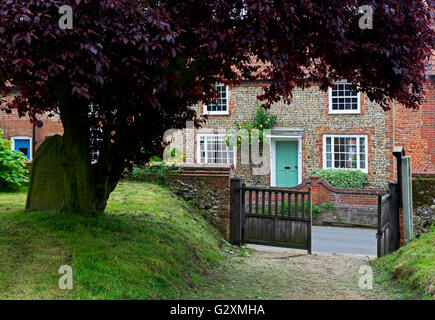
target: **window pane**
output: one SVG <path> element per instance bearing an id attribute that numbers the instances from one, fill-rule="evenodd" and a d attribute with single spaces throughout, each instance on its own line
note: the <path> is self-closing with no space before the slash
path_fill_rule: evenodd
<path id="1" fill-rule="evenodd" d="M 360 168 L 362 169 L 366 169 L 366 165 L 365 165 L 367 149 L 366 148 L 366 139 L 363 137 L 361 137 L 359 142 L 360 144 Z"/>
<path id="2" fill-rule="evenodd" d="M 331 88 L 332 102 L 331 106 L 332 110 L 357 110 L 358 106 L 357 102 L 358 94 L 357 92 L 351 91 L 351 85 L 347 83 L 341 83 L 337 84 L 335 88 Z"/>
<path id="3" fill-rule="evenodd" d="M 210 135 L 208 136 L 201 136 L 199 139 L 200 159 L 199 160 L 200 163 L 220 163 L 218 164 L 234 163 L 234 152 L 233 148 L 226 145 L 226 135 Z"/>
<path id="4" fill-rule="evenodd" d="M 365 152 L 365 139 L 366 138 L 362 137 L 360 139 L 360 152 Z"/>
<path id="5" fill-rule="evenodd" d="M 335 136 L 326 138 L 324 147 L 326 160 L 324 165 L 328 168 L 336 168 L 359 169 L 366 169 L 365 163 L 367 156 L 366 140 L 364 137 L 348 136 Z M 358 147 L 357 142 L 359 142 L 359 150 Z M 334 142 L 332 147 L 332 141 Z"/>
<path id="6" fill-rule="evenodd" d="M 332 155 L 331 153 L 327 153 L 326 156 L 326 164 L 327 168 L 331 168 L 332 166 Z"/>
<path id="7" fill-rule="evenodd" d="M 366 161 L 365 155 L 366 154 L 362 153 L 360 155 L 360 167 L 361 169 L 365 169 L 365 159 Z"/>
<path id="8" fill-rule="evenodd" d="M 211 112 L 215 111 L 222 112 L 226 112 L 227 110 L 227 101 L 226 86 L 222 85 L 217 85 L 216 90 L 217 88 L 217 99 L 213 99 L 207 107 L 207 111 L 211 111 Z"/>

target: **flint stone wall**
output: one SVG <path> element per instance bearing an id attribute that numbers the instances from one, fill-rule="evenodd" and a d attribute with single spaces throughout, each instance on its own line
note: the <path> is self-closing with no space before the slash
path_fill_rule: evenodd
<path id="1" fill-rule="evenodd" d="M 230 187 L 231 165 L 201 164 L 186 164 L 182 163 L 175 166 L 183 170 L 178 173 L 168 174 L 169 185 L 168 186 L 173 192 L 187 201 L 191 201 L 196 206 L 200 209 L 204 210 L 207 219 L 228 239 L 229 235 L 230 192 Z"/>
<path id="2" fill-rule="evenodd" d="M 361 94 L 361 114 L 329 114 L 328 107 L 328 92 L 321 91 L 318 85 L 312 83 L 311 87 L 303 89 L 297 88 L 293 90 L 293 100 L 289 105 L 281 101 L 273 104 L 269 110 L 277 115 L 277 123 L 275 128 L 303 129 L 302 149 L 303 179 L 310 177 L 313 170 L 322 167 L 322 147 L 324 134 L 347 134 L 368 135 L 368 179 L 370 188 L 377 188 L 386 189 L 388 182 L 393 180 L 393 157 L 391 152 L 393 140 L 392 133 L 392 113 L 383 111 L 379 105 L 369 100 L 365 94 Z M 236 86 L 229 86 L 229 115 L 208 115 L 205 127 L 218 130 L 224 133 L 227 128 L 236 129 L 235 122 L 252 121 L 260 104 L 256 97 L 263 92 L 261 87 L 263 83 L 246 81 Z M 248 184 L 270 186 L 270 174 L 262 176 L 253 176 L 250 166 L 241 164 L 239 159 L 236 167 L 235 174 L 241 177 Z M 192 139 L 188 145 L 187 151 L 191 153 L 192 159 L 196 157 L 196 152 L 192 152 L 197 147 Z M 203 115 L 203 108 L 201 104 L 191 106 L 199 115 Z M 265 155 L 264 160 L 269 162 L 269 157 Z"/>

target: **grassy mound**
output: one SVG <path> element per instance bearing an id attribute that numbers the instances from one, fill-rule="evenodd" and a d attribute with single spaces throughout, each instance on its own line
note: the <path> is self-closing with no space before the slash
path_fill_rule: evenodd
<path id="1" fill-rule="evenodd" d="M 435 298 L 435 229 L 433 231 L 413 241 L 392 254 L 376 260 L 374 265 L 378 272 L 383 275 L 383 280 L 396 279 L 398 282 L 406 287 L 416 289 L 427 298 Z"/>
<path id="2" fill-rule="evenodd" d="M 0 299 L 156 299 L 177 298 L 193 282 L 199 281 L 200 275 L 219 261 L 222 254 L 219 248 L 220 236 L 205 220 L 182 201 L 165 189 L 152 184 L 129 182 L 121 182 L 111 196 L 105 215 L 96 217 L 60 214 L 56 212 L 42 211 L 24 213 L 25 193 L 0 193 Z M 58 283 L 61 276 L 58 272 L 61 265 L 70 265 L 73 271 L 73 290 L 60 290 Z"/>

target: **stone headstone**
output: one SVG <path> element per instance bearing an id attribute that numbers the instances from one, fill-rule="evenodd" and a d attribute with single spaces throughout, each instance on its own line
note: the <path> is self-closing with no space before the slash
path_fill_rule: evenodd
<path id="1" fill-rule="evenodd" d="M 27 196 L 26 206 L 26 210 L 43 209 L 48 209 L 57 210 L 61 208 L 64 197 L 64 185 L 65 169 L 64 152 L 63 137 L 59 135 L 55 135 L 46 139 L 41 145 L 35 153 L 32 165 L 30 183 Z"/>

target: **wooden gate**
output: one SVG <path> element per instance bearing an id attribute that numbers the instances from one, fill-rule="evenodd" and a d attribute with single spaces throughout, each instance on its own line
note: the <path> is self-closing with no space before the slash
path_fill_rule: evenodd
<path id="1" fill-rule="evenodd" d="M 399 248 L 400 234 L 398 216 L 398 202 L 399 196 L 398 192 L 399 188 L 397 184 L 391 183 L 389 185 L 389 193 L 385 195 L 378 195 L 378 220 L 377 243 L 377 256 L 380 257 L 387 255 Z"/>
<path id="2" fill-rule="evenodd" d="M 231 181 L 231 205 L 230 228 L 230 239 L 233 244 L 249 243 L 305 249 L 311 254 L 312 199 L 311 201 L 311 188 L 307 191 L 299 191 L 288 189 L 279 188 L 247 187 L 242 184 L 240 178 L 233 178 Z"/>

